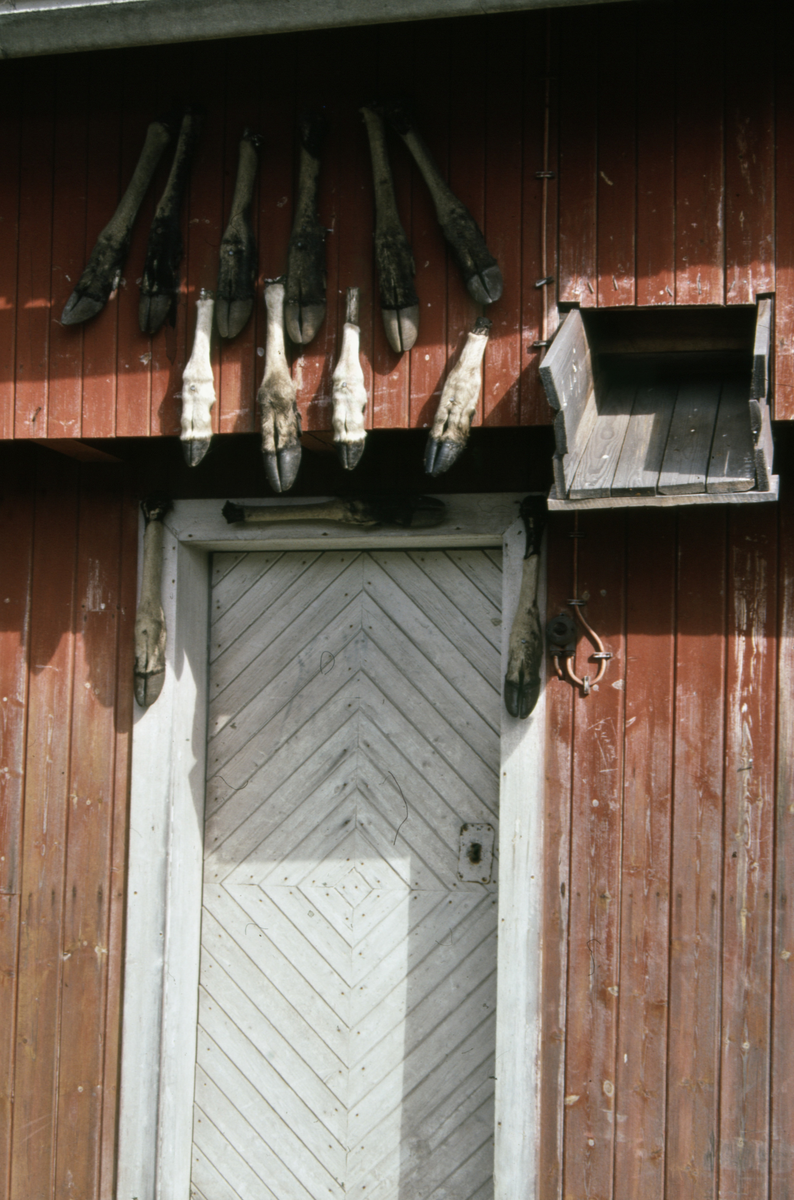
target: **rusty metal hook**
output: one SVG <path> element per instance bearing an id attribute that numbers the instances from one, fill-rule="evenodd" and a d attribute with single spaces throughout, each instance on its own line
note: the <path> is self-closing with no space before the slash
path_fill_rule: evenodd
<path id="1" fill-rule="evenodd" d="M 581 609 L 587 601 L 580 599 L 569 599 L 568 604 L 574 608 L 576 616 L 593 643 L 596 649 L 591 657 L 599 661 L 598 672 L 592 681 L 587 674 L 581 679 L 576 675 L 573 667 L 574 655 L 570 655 L 565 658 L 564 665 L 565 672 L 571 682 L 578 686 L 582 687 L 584 696 L 588 695 L 593 687 L 600 682 L 606 671 L 607 662 L 612 658 L 612 654 L 606 650 L 602 641 L 599 636 L 585 618 Z"/>

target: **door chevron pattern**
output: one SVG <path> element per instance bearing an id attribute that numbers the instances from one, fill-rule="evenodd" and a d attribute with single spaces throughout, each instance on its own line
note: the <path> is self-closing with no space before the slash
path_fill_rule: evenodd
<path id="1" fill-rule="evenodd" d="M 217 555 L 213 572 L 205 873 L 195 1099 L 192 1193 L 196 1200 L 320 1200 L 354 1196 L 373 1200 L 484 1200 L 492 1195 L 497 862 L 487 885 L 458 879 L 461 827 L 466 823 L 498 824 L 501 570 L 498 552 L 456 551 L 338 551 Z"/>

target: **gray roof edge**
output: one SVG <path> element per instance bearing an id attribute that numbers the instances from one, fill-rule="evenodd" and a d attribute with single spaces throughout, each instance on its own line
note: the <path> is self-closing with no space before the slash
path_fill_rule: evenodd
<path id="1" fill-rule="evenodd" d="M 303 30 L 409 21 L 448 17 L 478 16 L 522 10 L 565 7 L 581 4 L 583 0 L 188 0 L 66 0 L 0 0 L 0 58 L 11 58 L 299 31 Z M 584 0 L 585 3 L 613 3 L 621 0 Z"/>

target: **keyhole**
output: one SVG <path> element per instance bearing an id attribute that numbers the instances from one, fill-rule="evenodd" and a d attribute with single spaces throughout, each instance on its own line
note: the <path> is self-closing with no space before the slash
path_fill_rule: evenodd
<path id="1" fill-rule="evenodd" d="M 481 863 L 482 853 L 482 843 L 472 842 L 467 851 L 468 860 L 474 865 Z"/>

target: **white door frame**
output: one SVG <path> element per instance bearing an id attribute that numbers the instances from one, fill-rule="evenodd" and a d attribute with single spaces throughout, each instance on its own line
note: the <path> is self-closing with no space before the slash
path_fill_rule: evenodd
<path id="1" fill-rule="evenodd" d="M 517 506 L 523 493 L 444 496 L 449 512 L 444 524 L 432 530 L 365 529 L 320 523 L 242 528 L 225 524 L 219 500 L 178 501 L 166 519 L 162 593 L 168 633 L 166 681 L 158 701 L 147 711 L 136 708 L 133 738 L 117 1200 L 189 1200 L 201 915 L 208 659 L 209 555 L 211 551 L 322 549 L 503 548 L 502 673 L 520 585 L 525 537 Z M 545 708 L 543 696 L 528 721 L 510 718 L 502 704 L 495 1114 L 495 1200 L 533 1200 L 537 1193 L 540 1019 L 542 842 Z M 274 507 L 295 504 L 300 500 L 273 500 Z"/>

